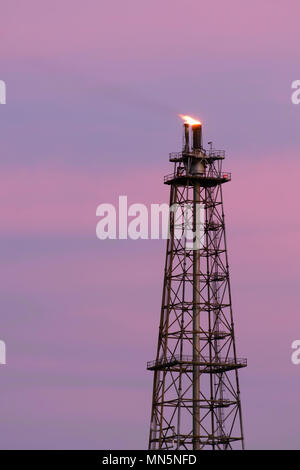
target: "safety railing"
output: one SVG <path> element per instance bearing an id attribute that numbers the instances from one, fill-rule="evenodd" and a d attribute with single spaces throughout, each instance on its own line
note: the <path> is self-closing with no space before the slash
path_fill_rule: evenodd
<path id="1" fill-rule="evenodd" d="M 164 177 L 164 182 L 167 182 L 176 178 L 183 177 L 188 177 L 195 178 L 193 177 L 208 179 L 213 179 L 224 180 L 228 181 L 231 180 L 231 173 L 229 172 L 210 172 L 198 174 L 192 175 L 194 174 L 189 174 L 182 170 L 182 171 L 176 173 L 172 173 L 165 176 Z"/>
<path id="2" fill-rule="evenodd" d="M 167 364 L 172 364 L 187 363 L 199 365 L 206 365 L 217 366 L 221 365 L 230 366 L 247 366 L 247 359 L 243 358 L 232 358 L 201 356 L 195 361 L 192 355 L 174 355 L 169 357 L 147 362 L 147 368 L 158 367 Z"/>
<path id="3" fill-rule="evenodd" d="M 201 151 L 206 157 L 215 158 L 225 158 L 225 150 L 207 149 L 201 149 Z M 169 159 L 172 161 L 179 161 L 182 159 L 183 155 L 184 152 L 173 152 L 169 153 Z M 193 152 L 190 153 L 193 154 Z"/>

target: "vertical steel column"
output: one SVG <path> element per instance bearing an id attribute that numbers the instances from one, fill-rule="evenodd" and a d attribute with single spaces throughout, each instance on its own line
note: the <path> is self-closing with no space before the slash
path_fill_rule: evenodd
<path id="1" fill-rule="evenodd" d="M 200 447 L 200 376 L 199 365 L 194 364 L 199 361 L 200 347 L 200 248 L 199 244 L 200 202 L 200 183 L 195 181 L 193 189 L 193 226 L 194 238 L 193 261 L 193 363 L 194 361 L 193 370 L 193 449 L 197 451 Z"/>

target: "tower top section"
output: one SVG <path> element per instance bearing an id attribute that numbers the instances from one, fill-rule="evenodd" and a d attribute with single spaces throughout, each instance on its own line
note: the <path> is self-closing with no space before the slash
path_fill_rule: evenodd
<path id="1" fill-rule="evenodd" d="M 174 163 L 174 173 L 165 177 L 163 181 L 167 184 L 175 184 L 184 185 L 189 184 L 193 185 L 193 182 L 201 180 L 202 186 L 213 186 L 224 183 L 231 180 L 231 174 L 227 172 L 222 172 L 222 161 L 225 157 L 225 150 L 217 150 L 213 148 L 212 141 L 208 150 L 203 147 L 202 132 L 202 122 L 188 115 L 178 115 L 184 120 L 183 129 L 183 143 L 181 152 L 173 152 L 169 154 L 169 161 Z"/>

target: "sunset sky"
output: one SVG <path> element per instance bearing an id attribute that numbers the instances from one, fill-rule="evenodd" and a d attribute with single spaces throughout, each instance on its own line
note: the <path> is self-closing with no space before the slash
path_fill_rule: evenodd
<path id="1" fill-rule="evenodd" d="M 300 105 L 291 104 L 291 83 L 299 78 L 299 26 L 300 4 L 297 0 L 210 1 L 194 0 L 116 0 L 111 2 L 84 0 L 1 0 L 0 79 L 7 83 L 7 105 L 0 105 L 0 337 L 7 345 L 7 365 L 0 367 L 0 449 L 145 449 L 148 440 L 153 373 L 146 371 L 146 362 L 155 358 L 159 320 L 165 250 L 165 241 L 100 240 L 96 238 L 96 207 L 102 203 L 117 203 L 119 195 L 128 195 L 128 203 L 168 203 L 168 188 L 162 184 L 164 175 L 173 171 L 167 153 L 181 150 L 182 123 L 177 113 L 193 115 L 203 122 L 204 144 L 212 140 L 216 148 L 226 149 L 225 169 L 232 172 L 232 182 L 223 187 L 238 356 L 248 357 L 248 367 L 239 371 L 246 447 L 250 449 L 299 449 L 299 421 L 300 367 L 291 363 L 291 342 L 300 338 L 300 254 L 299 249 Z"/>

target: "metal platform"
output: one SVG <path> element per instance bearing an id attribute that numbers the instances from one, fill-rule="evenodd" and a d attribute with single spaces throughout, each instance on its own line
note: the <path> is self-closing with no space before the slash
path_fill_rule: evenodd
<path id="1" fill-rule="evenodd" d="M 186 372 L 193 372 L 193 366 L 199 366 L 200 372 L 203 373 L 219 373 L 240 368 L 247 366 L 247 359 L 241 358 L 224 358 L 212 359 L 206 356 L 203 356 L 196 361 L 194 361 L 192 356 L 183 355 L 183 356 L 176 355 L 168 358 L 151 361 L 147 363 L 147 370 L 164 370 L 169 369 L 173 371 L 178 371 L 183 370 Z"/>
<path id="2" fill-rule="evenodd" d="M 167 185 L 175 184 L 179 186 L 183 186 L 190 185 L 192 186 L 195 181 L 200 182 L 202 187 L 211 187 L 231 181 L 231 173 L 227 172 L 221 172 L 223 173 L 208 174 L 202 173 L 204 174 L 199 174 L 195 175 L 189 174 L 184 173 L 184 174 L 177 175 L 173 173 L 165 176 L 164 179 L 164 184 L 169 184 Z"/>
<path id="3" fill-rule="evenodd" d="M 201 149 L 202 154 L 204 155 L 207 162 L 209 163 L 213 161 L 219 160 L 223 160 L 225 157 L 225 151 L 223 150 L 209 150 Z M 185 159 L 189 157 L 194 157 L 196 153 L 192 152 L 189 153 L 185 152 L 173 152 L 169 153 L 169 161 L 172 162 L 181 162 Z"/>

